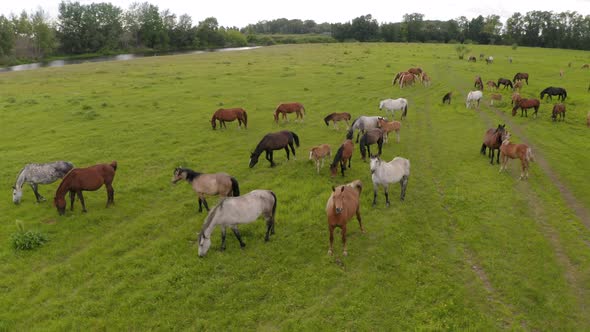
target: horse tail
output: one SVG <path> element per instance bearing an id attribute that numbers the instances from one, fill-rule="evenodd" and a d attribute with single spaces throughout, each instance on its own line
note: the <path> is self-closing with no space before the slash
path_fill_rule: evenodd
<path id="1" fill-rule="evenodd" d="M 245 128 L 247 128 L 247 113 L 245 110 L 243 113 L 243 120 Z"/>
<path id="2" fill-rule="evenodd" d="M 329 126 L 329 123 L 330 117 L 333 115 L 331 114 L 329 115 L 324 118 L 324 123 L 325 121 L 326 126 Z"/>
<path id="3" fill-rule="evenodd" d="M 480 153 L 484 155 L 485 155 L 486 147 L 487 147 L 485 143 L 482 143 L 482 148 L 481 146 Z"/>
<path id="4" fill-rule="evenodd" d="M 238 181 L 233 177 L 230 177 L 230 178 L 232 185 L 232 196 L 235 197 L 239 196 L 240 194 Z"/>
<path id="5" fill-rule="evenodd" d="M 296 146 L 299 147 L 300 145 L 299 141 L 299 137 L 293 132 L 290 132 L 292 135 L 294 139 Z"/>
<path id="6" fill-rule="evenodd" d="M 115 172 L 117 169 L 117 163 L 116 161 L 112 161 L 110 164 L 110 165 L 113 169 Z"/>
<path id="7" fill-rule="evenodd" d="M 407 104 L 407 103 L 404 104 L 403 113 L 403 117 L 406 117 L 407 113 L 407 107 L 408 109 Z"/>
<path id="8" fill-rule="evenodd" d="M 563 96 L 562 101 L 566 99 L 564 98 L 567 98 L 567 93 L 565 89 L 563 89 Z"/>
<path id="9" fill-rule="evenodd" d="M 275 219 L 276 209 L 277 203 L 277 199 L 276 194 L 272 191 L 270 191 L 270 194 L 273 196 L 274 200 L 272 210 L 272 216 L 273 222 Z"/>
<path id="10" fill-rule="evenodd" d="M 355 125 L 360 118 L 361 117 L 357 118 L 352 122 L 351 126 L 351 130 L 354 130 L 352 129 L 356 126 Z"/>

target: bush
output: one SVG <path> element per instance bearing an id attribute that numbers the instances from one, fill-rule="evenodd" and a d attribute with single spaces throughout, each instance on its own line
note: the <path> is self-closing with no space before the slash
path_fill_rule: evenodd
<path id="1" fill-rule="evenodd" d="M 518 44 L 517 43 L 513 43 L 515 44 L 512 44 L 512 50 L 516 50 L 518 48 Z"/>
<path id="2" fill-rule="evenodd" d="M 17 220 L 16 224 L 19 229 L 18 232 L 11 234 L 10 237 L 13 249 L 18 250 L 31 250 L 36 248 L 42 245 L 48 241 L 45 235 L 37 231 L 25 231 L 23 223 Z"/>

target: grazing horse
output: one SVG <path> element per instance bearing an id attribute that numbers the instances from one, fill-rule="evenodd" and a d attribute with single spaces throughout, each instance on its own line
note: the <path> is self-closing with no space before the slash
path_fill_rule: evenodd
<path id="1" fill-rule="evenodd" d="M 346 112 L 341 112 L 343 113 L 332 113 L 327 116 L 324 119 L 325 124 L 326 122 L 326 126 L 329 126 L 329 121 L 332 121 L 333 123 L 334 128 L 337 129 L 336 122 L 344 120 L 346 123 L 348 128 L 349 124 L 348 121 L 351 120 L 351 114 Z"/>
<path id="2" fill-rule="evenodd" d="M 295 102 L 293 103 L 285 103 L 278 105 L 274 113 L 274 120 L 277 124 L 279 120 L 279 114 L 283 114 L 282 115 L 283 120 L 287 120 L 287 113 L 296 113 L 296 122 L 300 117 L 303 123 L 304 114 L 305 110 L 303 105 L 301 103 Z"/>
<path id="3" fill-rule="evenodd" d="M 515 91 L 512 95 L 511 100 L 512 100 L 511 104 L 514 105 L 516 104 L 514 103 L 518 103 L 518 102 L 521 98 L 520 94 L 516 92 Z"/>
<path id="4" fill-rule="evenodd" d="M 73 168 L 64 176 L 62 181 L 56 191 L 54 199 L 54 204 L 58 211 L 59 215 L 65 214 L 66 203 L 65 196 L 68 191 L 70 195 L 71 206 L 70 210 L 72 211 L 76 193 L 82 206 L 83 212 L 87 212 L 83 196 L 82 191 L 94 191 L 105 185 L 107 190 L 107 207 L 114 203 L 114 190 L 112 186 L 118 162 L 114 161 L 109 164 L 99 164 L 85 168 Z"/>
<path id="5" fill-rule="evenodd" d="M 378 119 L 378 124 L 379 128 L 383 130 L 384 142 L 385 143 L 389 142 L 388 141 L 388 134 L 391 132 L 395 131 L 396 132 L 397 140 L 398 144 L 400 140 L 399 132 L 401 128 L 401 122 L 395 121 L 388 121 L 382 118 Z"/>
<path id="6" fill-rule="evenodd" d="M 402 201 L 405 199 L 405 195 L 410 173 L 410 160 L 400 157 L 395 157 L 391 162 L 385 162 L 376 156 L 371 156 L 370 165 L 371 174 L 374 190 L 374 197 L 372 205 L 375 206 L 376 204 L 377 193 L 379 186 L 383 186 L 385 195 L 387 208 L 390 205 L 388 191 L 389 184 L 400 182 L 401 188 L 400 200 Z"/>
<path id="7" fill-rule="evenodd" d="M 590 64 L 586 64 L 582 65 L 581 69 L 589 69 L 590 68 Z"/>
<path id="8" fill-rule="evenodd" d="M 411 73 L 407 72 L 398 72 L 394 78 L 392 82 L 392 85 L 395 86 L 395 84 L 396 84 L 399 79 L 401 84 L 401 79 L 404 75 L 409 74 Z"/>
<path id="9" fill-rule="evenodd" d="M 330 243 L 328 252 L 329 256 L 333 254 L 334 229 L 337 227 L 341 227 L 341 232 L 343 248 L 343 256 L 347 256 L 346 237 L 347 227 L 347 223 L 355 214 L 358 221 L 362 233 L 365 232 L 362 225 L 360 210 L 360 195 L 362 191 L 362 183 L 360 180 L 356 180 L 348 184 L 336 187 L 332 187 L 332 193 L 327 202 L 326 207 L 326 211 L 329 230 L 329 241 Z"/>
<path id="10" fill-rule="evenodd" d="M 503 78 L 499 78 L 497 82 L 497 87 L 500 88 L 500 85 L 504 85 L 504 89 L 506 89 L 508 87 L 513 88 L 513 86 L 512 82 L 508 79 Z"/>
<path id="11" fill-rule="evenodd" d="M 273 160 L 273 150 L 285 149 L 287 156 L 287 160 L 289 160 L 289 147 L 290 147 L 294 157 L 296 156 L 293 141 L 299 148 L 299 137 L 293 132 L 287 130 L 265 135 L 258 144 L 253 152 L 251 153 L 249 165 L 250 168 L 254 167 L 258 161 L 260 154 L 265 151 L 267 160 L 268 160 L 273 168 L 276 165 Z"/>
<path id="12" fill-rule="evenodd" d="M 486 152 L 486 148 L 489 148 L 489 152 L 490 162 L 493 166 L 494 150 L 498 150 L 497 158 L 496 163 L 499 163 L 500 152 L 499 150 L 502 143 L 502 135 L 505 131 L 505 124 L 500 126 L 500 123 L 496 129 L 491 128 L 486 131 L 483 138 L 483 142 L 480 151 L 483 156 Z"/>
<path id="13" fill-rule="evenodd" d="M 245 247 L 238 229 L 238 224 L 244 224 L 254 222 L 261 216 L 266 220 L 266 227 L 265 242 L 269 240 L 271 234 L 276 234 L 274 229 L 277 200 L 276 195 L 271 190 L 254 190 L 246 194 L 238 197 L 230 197 L 222 199 L 209 213 L 198 235 L 198 253 L 199 257 L 204 257 L 208 251 L 211 245 L 211 235 L 216 225 L 221 225 L 221 251 L 225 250 L 226 246 L 225 242 L 226 238 L 226 227 L 230 226 L 240 244 L 241 249 Z"/>
<path id="14" fill-rule="evenodd" d="M 351 139 L 346 139 L 343 143 L 339 148 L 330 167 L 331 175 L 332 177 L 336 176 L 337 172 L 337 166 L 339 162 L 342 176 L 344 176 L 344 172 L 346 167 L 346 161 L 348 161 L 348 168 L 352 167 L 351 166 L 351 160 L 353 152 L 354 145 Z"/>
<path id="15" fill-rule="evenodd" d="M 475 56 L 469 56 L 468 61 L 469 62 L 476 62 L 477 60 Z"/>
<path id="16" fill-rule="evenodd" d="M 564 121 L 565 121 L 565 117 L 566 109 L 565 105 L 561 103 L 557 104 L 555 104 L 552 111 L 552 120 L 555 121 L 557 120 L 557 116 L 559 115 L 561 120 Z"/>
<path id="17" fill-rule="evenodd" d="M 394 116 L 394 112 L 397 110 L 401 110 L 403 111 L 400 119 L 403 120 L 407 114 L 408 104 L 408 103 L 407 99 L 403 98 L 399 98 L 397 99 L 389 99 L 381 100 L 379 106 L 379 110 L 381 110 L 385 109 L 385 111 L 391 113 L 392 119 L 396 116 Z"/>
<path id="18" fill-rule="evenodd" d="M 518 82 L 514 83 L 513 91 L 517 91 L 518 90 L 520 92 L 522 88 L 523 84 L 522 81 L 516 81 Z"/>
<path id="19" fill-rule="evenodd" d="M 466 101 L 466 108 L 470 108 L 470 105 L 474 103 L 475 102 L 477 102 L 477 108 L 479 109 L 480 100 L 482 99 L 483 95 L 482 91 L 476 90 L 474 91 L 470 91 L 468 94 Z"/>
<path id="20" fill-rule="evenodd" d="M 495 100 L 497 101 L 501 101 L 502 99 L 502 95 L 497 93 L 493 93 L 495 94 L 491 94 L 490 98 L 491 100 L 491 105 L 493 105 Z"/>
<path id="21" fill-rule="evenodd" d="M 331 156 L 331 149 L 329 145 L 327 144 L 321 144 L 321 145 L 314 147 L 310 150 L 309 160 L 314 160 L 316 165 L 318 175 L 320 171 L 320 167 L 323 167 L 325 158 L 330 158 Z"/>
<path id="22" fill-rule="evenodd" d="M 247 114 L 245 110 L 241 108 L 221 109 L 220 107 L 213 115 L 211 119 L 211 124 L 213 129 L 216 129 L 216 120 L 219 120 L 220 124 L 220 130 L 222 127 L 226 128 L 226 121 L 230 122 L 237 119 L 239 124 L 240 129 L 243 122 L 245 128 L 247 128 Z"/>
<path id="23" fill-rule="evenodd" d="M 505 132 L 502 137 L 502 144 L 500 148 L 502 163 L 499 171 L 506 170 L 509 159 L 514 159 L 519 158 L 521 162 L 521 172 L 520 179 L 527 179 L 529 166 L 530 161 L 534 161 L 534 157 L 531 149 L 528 145 L 524 144 L 514 144 L 509 142 L 510 136 L 509 132 Z"/>
<path id="24" fill-rule="evenodd" d="M 452 92 L 449 92 L 443 96 L 442 102 L 443 104 L 448 103 L 450 106 L 451 102 Z"/>
<path id="25" fill-rule="evenodd" d="M 74 166 L 70 162 L 62 161 L 58 161 L 51 163 L 38 164 L 34 163 L 26 164 L 24 168 L 19 173 L 15 184 L 13 187 L 13 203 L 18 204 L 20 203 L 22 196 L 22 190 L 24 183 L 29 183 L 35 195 L 37 202 L 45 201 L 46 200 L 38 191 L 38 184 L 49 184 L 54 182 L 58 179 L 63 178 Z"/>
<path id="26" fill-rule="evenodd" d="M 413 85 L 416 77 L 414 74 L 408 73 L 406 74 L 404 74 L 400 79 L 400 88 L 402 88 L 405 86 Z"/>
<path id="27" fill-rule="evenodd" d="M 493 56 L 489 56 L 485 59 L 486 63 L 487 64 L 492 64 L 494 60 Z"/>
<path id="28" fill-rule="evenodd" d="M 490 80 L 486 82 L 487 87 L 492 91 L 497 90 L 498 87 L 497 84 L 493 81 Z"/>
<path id="29" fill-rule="evenodd" d="M 521 117 L 523 116 L 523 112 L 525 117 L 528 117 L 527 110 L 530 108 L 534 108 L 534 114 L 535 118 L 537 117 L 537 113 L 540 105 L 540 101 L 537 99 L 527 99 L 521 98 L 514 106 L 512 110 L 512 116 L 515 116 L 517 112 L 518 108 L 521 108 Z"/>
<path id="30" fill-rule="evenodd" d="M 378 127 L 378 120 L 380 116 L 361 116 L 354 120 L 350 128 L 347 133 L 347 137 L 352 140 L 354 130 L 358 130 L 356 141 L 358 144 L 360 134 L 365 132 L 370 129 Z"/>
<path id="31" fill-rule="evenodd" d="M 421 80 L 423 85 L 427 87 L 429 87 L 431 84 L 431 79 L 429 75 L 425 72 L 423 72 L 420 76 L 420 80 Z"/>
<path id="32" fill-rule="evenodd" d="M 560 87 L 546 87 L 540 94 L 540 99 L 543 99 L 546 94 L 549 98 L 548 99 L 552 100 L 552 95 L 557 95 L 559 100 L 565 101 L 567 97 L 567 93 L 565 89 Z"/>
<path id="33" fill-rule="evenodd" d="M 369 156 L 371 156 L 370 145 L 377 143 L 378 145 L 378 151 L 379 149 L 378 155 L 380 156 L 382 152 L 383 139 L 383 130 L 377 128 L 368 130 L 360 139 L 359 147 L 361 155 L 362 160 L 365 161 L 366 157 L 365 148 L 368 152 Z"/>
<path id="34" fill-rule="evenodd" d="M 525 81 L 527 85 L 529 84 L 528 82 L 529 74 L 527 73 L 517 72 L 519 73 L 516 73 L 513 79 L 513 82 L 516 83 L 516 81 L 525 80 Z"/>
<path id="35" fill-rule="evenodd" d="M 199 208 L 198 212 L 202 212 L 202 206 L 203 204 L 208 212 L 209 210 L 205 195 L 218 195 L 222 197 L 233 196 L 240 196 L 238 180 L 226 173 L 200 173 L 187 168 L 178 167 L 174 171 L 172 182 L 174 184 L 181 180 L 185 180 L 191 185 L 193 189 L 198 195 Z"/>
<path id="36" fill-rule="evenodd" d="M 483 84 L 482 80 L 480 76 L 476 76 L 475 79 L 474 83 L 474 87 L 478 89 L 479 90 L 483 90 L 484 87 Z"/>

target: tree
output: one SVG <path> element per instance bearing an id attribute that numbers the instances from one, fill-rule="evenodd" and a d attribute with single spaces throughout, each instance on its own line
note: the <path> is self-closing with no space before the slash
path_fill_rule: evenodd
<path id="1" fill-rule="evenodd" d="M 214 17 L 209 17 L 204 20 L 200 22 L 197 28 L 196 34 L 199 40 L 200 45 L 208 48 L 223 47 L 225 42 L 223 33 L 219 31 L 219 27 L 217 19 Z"/>
<path id="2" fill-rule="evenodd" d="M 35 58 L 42 58 L 47 55 L 52 53 L 56 48 L 56 41 L 54 29 L 49 22 L 49 16 L 40 8 L 31 16 L 32 38 Z"/>
<path id="3" fill-rule="evenodd" d="M 373 41 L 378 39 L 379 26 L 376 20 L 372 18 L 370 14 L 358 17 L 352 20 L 351 29 L 352 37 L 358 41 L 364 42 L 365 41 Z"/>
<path id="4" fill-rule="evenodd" d="M 424 24 L 423 19 L 425 15 L 417 13 L 413 13 L 411 14 L 404 14 L 403 19 L 402 28 L 406 35 L 406 39 L 408 42 L 425 41 L 423 32 Z"/>
<path id="5" fill-rule="evenodd" d="M 15 31 L 14 26 L 11 21 L 4 16 L 5 15 L 0 15 L 0 56 L 5 56 L 10 55 L 14 46 L 14 41 Z"/>

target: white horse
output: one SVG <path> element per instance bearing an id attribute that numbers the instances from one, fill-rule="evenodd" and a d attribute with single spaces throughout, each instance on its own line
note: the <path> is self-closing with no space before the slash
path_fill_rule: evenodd
<path id="1" fill-rule="evenodd" d="M 389 99 L 381 100 L 379 105 L 379 109 L 381 110 L 385 109 L 385 111 L 391 113 L 392 117 L 393 120 L 394 118 L 394 112 L 397 110 L 403 110 L 401 117 L 401 121 L 407 115 L 407 111 L 408 101 L 404 98 L 399 98 L 397 99 Z"/>
<path id="2" fill-rule="evenodd" d="M 210 237 L 216 225 L 221 225 L 222 239 L 221 250 L 225 250 L 226 228 L 227 226 L 231 227 L 242 248 L 246 245 L 242 240 L 238 228 L 238 224 L 250 223 L 256 220 L 262 215 L 265 219 L 267 223 L 267 229 L 265 237 L 265 241 L 269 241 L 269 235 L 274 233 L 275 214 L 277 202 L 276 196 L 271 190 L 254 190 L 244 195 L 236 197 L 228 197 L 220 201 L 209 213 L 198 235 L 198 255 L 201 257 L 205 256 L 211 245 L 211 241 Z"/>
<path id="3" fill-rule="evenodd" d="M 488 56 L 486 59 L 486 64 L 492 64 L 494 60 L 493 56 Z"/>
<path id="4" fill-rule="evenodd" d="M 352 139 L 355 128 L 359 130 L 357 134 L 356 143 L 358 143 L 361 132 L 365 133 L 368 129 L 378 128 L 378 120 L 381 116 L 360 116 L 354 120 L 350 128 L 347 133 L 347 139 Z"/>
<path id="5" fill-rule="evenodd" d="M 470 91 L 467 97 L 466 102 L 466 108 L 470 108 L 470 105 L 475 102 L 477 102 L 477 108 L 479 108 L 479 103 L 483 96 L 483 92 L 478 90 L 474 90 L 476 91 Z"/>
<path id="6" fill-rule="evenodd" d="M 410 160 L 400 157 L 395 157 L 391 162 L 385 162 L 376 156 L 371 156 L 370 164 L 370 168 L 372 175 L 372 179 L 374 190 L 374 195 L 373 206 L 377 205 L 376 204 L 377 193 L 379 186 L 383 186 L 386 200 L 386 206 L 390 205 L 388 194 L 388 190 L 389 184 L 400 182 L 401 186 L 401 191 L 400 200 L 404 200 L 410 173 Z"/>
<path id="7" fill-rule="evenodd" d="M 25 167 L 21 170 L 13 187 L 13 201 L 16 205 L 20 203 L 22 196 L 22 188 L 25 183 L 29 183 L 35 195 L 38 203 L 39 202 L 47 200 L 38 193 L 37 186 L 39 184 L 50 184 L 63 177 L 74 167 L 72 163 L 63 161 L 57 161 L 52 163 L 38 164 L 33 163 L 25 165 Z"/>

